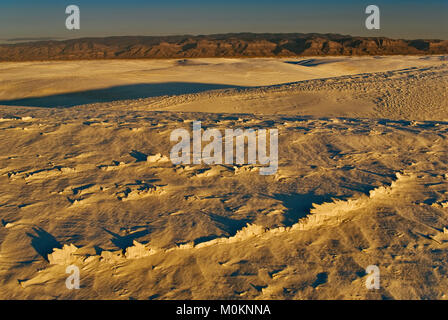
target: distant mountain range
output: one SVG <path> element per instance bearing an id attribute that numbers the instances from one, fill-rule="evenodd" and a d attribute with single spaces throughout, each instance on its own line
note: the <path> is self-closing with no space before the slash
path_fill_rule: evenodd
<path id="1" fill-rule="evenodd" d="M 344 55 L 394 55 L 427 54 L 448 54 L 448 40 L 412 40 L 392 39 L 381 37 L 358 37 L 334 34 L 304 34 L 300 33 L 272 34 L 238 33 L 233 34 L 162 36 L 123 36 L 99 38 L 84 38 L 58 41 L 54 40 L 7 44 L 0 45 L 0 61 L 62 60 L 93 59 L 128 59 L 151 58 L 185 58 L 208 57 L 276 57 L 299 56 Z"/>

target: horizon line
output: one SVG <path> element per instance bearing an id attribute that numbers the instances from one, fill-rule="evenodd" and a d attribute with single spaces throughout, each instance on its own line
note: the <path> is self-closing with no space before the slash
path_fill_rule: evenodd
<path id="1" fill-rule="evenodd" d="M 293 34 L 302 35 L 332 35 L 356 38 L 367 38 L 401 40 L 409 41 L 416 40 L 424 40 L 447 41 L 448 39 L 436 38 L 407 38 L 399 37 L 377 36 L 364 36 L 329 32 L 325 33 L 317 32 L 260 32 L 243 31 L 239 32 L 215 33 L 196 33 L 176 34 L 172 33 L 168 34 L 159 34 L 147 35 L 137 34 L 115 35 L 106 35 L 102 36 L 98 35 L 73 37 L 63 37 L 57 36 L 53 37 L 49 36 L 35 37 L 28 37 L 24 36 L 22 37 L 6 38 L 0 39 L 0 45 L 26 43 L 32 43 L 52 41 L 56 41 L 61 42 L 73 40 L 93 39 L 122 38 L 126 37 L 130 38 L 135 37 L 151 37 L 155 38 L 162 37 L 195 37 L 208 36 L 231 35 L 241 35 L 245 34 L 260 35 L 295 35 Z"/>

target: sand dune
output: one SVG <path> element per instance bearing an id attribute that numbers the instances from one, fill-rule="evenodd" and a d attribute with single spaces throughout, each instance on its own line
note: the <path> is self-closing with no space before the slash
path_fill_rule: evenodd
<path id="1" fill-rule="evenodd" d="M 0 298 L 25 299 L 324 299 L 446 299 L 446 249 L 448 242 L 448 177 L 447 173 L 448 97 L 448 65 L 444 56 L 419 57 L 317 57 L 302 59 L 213 59 L 142 61 L 95 61 L 0 63 L 0 160 Z M 274 175 L 260 176 L 257 165 L 173 165 L 170 160 L 170 133 L 177 128 L 190 129 L 193 121 L 201 121 L 204 128 L 275 128 L 279 130 L 279 168 Z M 66 267 L 73 263 L 81 268 L 81 290 L 66 290 Z M 365 268 L 373 263 L 381 269 L 381 290 L 367 290 Z"/>

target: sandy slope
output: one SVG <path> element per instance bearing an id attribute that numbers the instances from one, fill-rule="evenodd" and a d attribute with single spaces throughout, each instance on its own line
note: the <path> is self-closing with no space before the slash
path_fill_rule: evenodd
<path id="1" fill-rule="evenodd" d="M 427 67 L 446 63 L 446 58 L 438 56 L 394 56 L 392 57 L 316 57 L 280 59 L 263 58 L 255 59 L 227 59 L 221 58 L 211 59 L 165 60 L 123 60 L 52 62 L 26 62 L 20 63 L 10 62 L 0 64 L 0 99 L 4 100 L 43 96 L 118 86 L 141 84 L 152 84 L 172 82 L 177 83 L 211 84 L 242 87 L 265 86 L 299 81 L 373 72 L 380 72 L 403 69 L 413 67 Z M 145 89 L 142 96 L 151 94 Z"/>
<path id="2" fill-rule="evenodd" d="M 0 64 L 0 140 L 0 236 L 0 298 L 89 298 L 138 299 L 198 298 L 313 299 L 446 298 L 448 206 L 447 144 L 448 124 L 447 95 L 448 67 L 444 57 L 320 58 L 295 64 L 275 59 L 163 61 L 14 63 Z M 279 132 L 279 170 L 274 176 L 259 176 L 257 166 L 175 166 L 166 160 L 171 147 L 168 136 L 175 128 L 191 128 L 191 120 L 201 120 L 204 127 L 227 128 L 277 128 Z M 71 291 L 65 288 L 65 266 L 76 263 L 81 269 L 81 290 Z M 365 289 L 365 268 L 374 263 L 381 269 L 381 290 L 373 291 Z M 94 104 L 59 108 L 53 107 L 68 101 L 89 101 Z M 163 83 L 160 87 L 129 85 Z M 117 90 L 125 98 L 115 99 Z M 174 87 L 165 82 L 181 83 Z"/>

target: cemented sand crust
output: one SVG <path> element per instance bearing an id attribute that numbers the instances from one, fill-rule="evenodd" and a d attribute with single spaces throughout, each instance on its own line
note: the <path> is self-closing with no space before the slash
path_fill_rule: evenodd
<path id="1" fill-rule="evenodd" d="M 298 59 L 218 59 L 109 61 L 0 63 L 0 297 L 4 299 L 426 299 L 447 299 L 448 219 L 448 64 L 446 56 L 411 57 L 329 57 Z M 169 159 L 171 132 L 177 128 L 191 129 L 191 121 L 201 121 L 204 128 L 276 128 L 279 132 L 279 168 L 275 175 L 261 176 L 258 165 L 173 165 Z M 367 290 L 365 268 L 373 264 L 381 269 L 381 290 Z M 65 285 L 66 267 L 73 264 L 80 268 L 81 290 L 68 290 Z"/>

